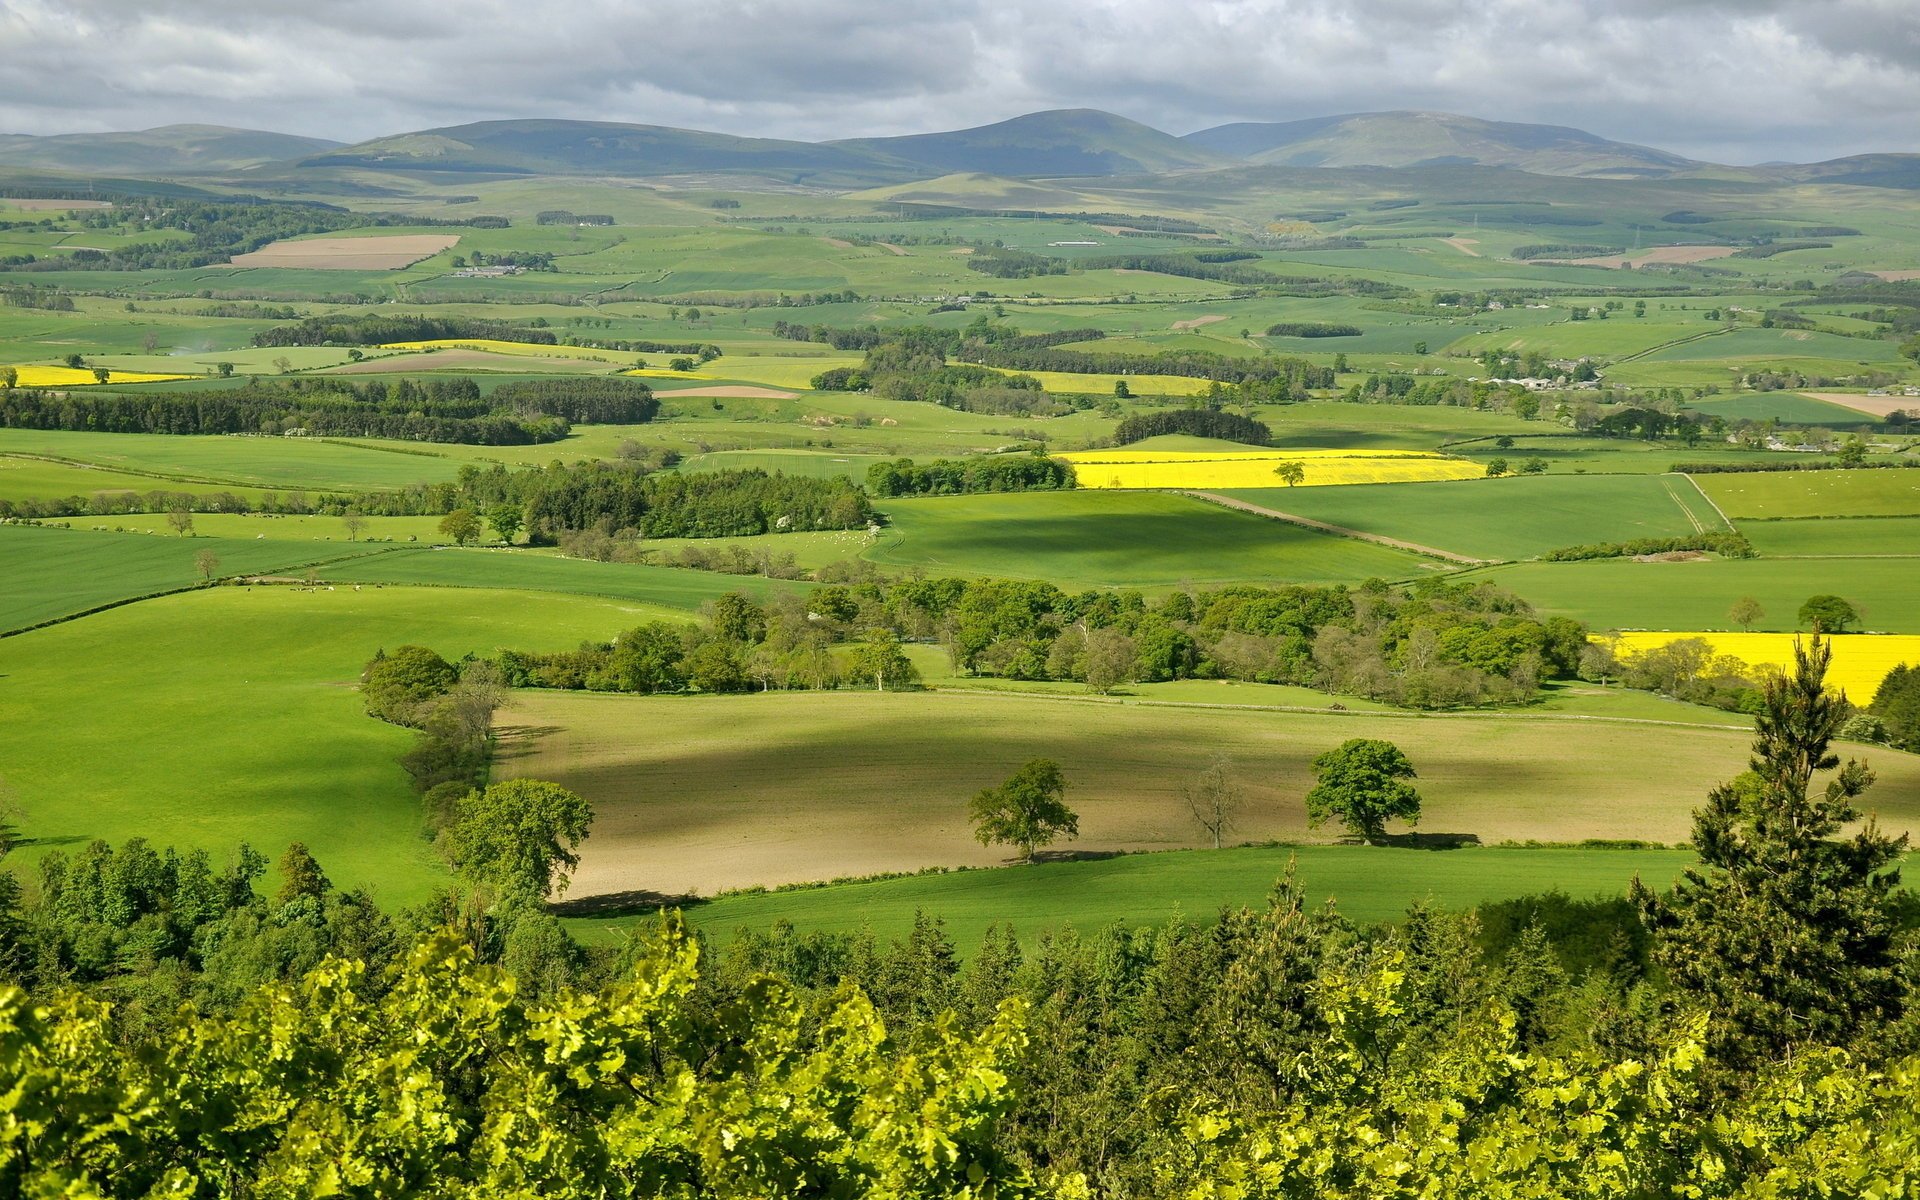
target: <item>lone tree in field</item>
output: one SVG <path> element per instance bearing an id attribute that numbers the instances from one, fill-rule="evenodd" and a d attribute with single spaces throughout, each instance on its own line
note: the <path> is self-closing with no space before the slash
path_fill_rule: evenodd
<path id="1" fill-rule="evenodd" d="M 504 544 L 511 544 L 524 525 L 524 513 L 520 507 L 512 505 L 502 505 L 493 509 L 487 516 L 487 523 Z"/>
<path id="2" fill-rule="evenodd" d="M 904 653 L 897 637 L 888 629 L 875 631 L 855 647 L 849 660 L 848 671 L 851 678 L 874 681 L 876 691 L 885 692 L 890 684 L 897 690 L 919 683 L 919 673 Z"/>
<path id="3" fill-rule="evenodd" d="M 217 554 L 213 550 L 203 549 L 196 554 L 195 561 L 196 569 L 205 583 L 211 584 L 219 572 L 220 560 Z"/>
<path id="4" fill-rule="evenodd" d="M 970 804 L 970 816 L 975 825 L 975 836 L 983 846 L 1002 844 L 1018 847 L 1023 861 L 1031 862 L 1036 851 L 1063 836 L 1077 837 L 1078 817 L 1064 803 L 1065 780 L 1058 764 L 1048 759 L 1034 759 L 1023 766 L 1001 786 L 980 791 Z"/>
<path id="5" fill-rule="evenodd" d="M 1884 836 L 1871 818 L 1844 840 L 1833 836 L 1863 816 L 1855 801 L 1874 779 L 1864 764 L 1829 753 L 1829 744 L 1847 718 L 1848 702 L 1824 687 L 1832 646 L 1816 634 L 1810 646 L 1796 642 L 1794 672 L 1767 680 L 1749 771 L 1710 793 L 1705 807 L 1695 811 L 1693 842 L 1703 860 L 1664 895 L 1635 880 L 1632 895 L 1656 940 L 1655 953 L 1676 988 L 1698 1000 L 1709 1013 L 1716 1060 L 1734 1067 L 1774 1058 L 1798 1044 L 1844 1045 L 1862 1028 L 1898 1017 L 1903 993 L 1896 937 L 1899 926 L 1899 863 L 1908 839 Z M 1813 777 L 1824 770 L 1834 773 L 1817 787 Z"/>
<path id="6" fill-rule="evenodd" d="M 471 793 L 457 803 L 447 842 L 456 866 L 470 878 L 536 904 L 545 902 L 550 894 L 566 891 L 568 873 L 579 863 L 575 849 L 586 836 L 594 814 L 587 800 L 557 785 L 537 780 L 513 779 Z"/>
<path id="7" fill-rule="evenodd" d="M 103 384 L 108 382 L 111 374 L 110 370 L 104 367 L 96 366 L 91 369 L 96 383 Z"/>
<path id="8" fill-rule="evenodd" d="M 1289 487 L 1294 487 L 1303 482 L 1305 474 L 1305 465 L 1298 461 L 1286 461 L 1277 465 L 1273 472 Z"/>
<path id="9" fill-rule="evenodd" d="M 367 525 L 367 520 L 356 508 L 348 507 L 342 511 L 341 519 L 350 541 L 356 541 Z"/>
<path id="10" fill-rule="evenodd" d="M 1850 602 L 1836 595 L 1824 594 L 1811 597 L 1799 608 L 1798 621 L 1817 635 L 1845 632 L 1848 626 L 1860 620 L 1858 612 Z"/>
<path id="11" fill-rule="evenodd" d="M 444 536 L 452 538 L 458 545 L 466 545 L 479 537 L 482 530 L 480 519 L 471 511 L 466 509 L 456 509 L 445 516 L 439 523 L 439 532 Z"/>
<path id="12" fill-rule="evenodd" d="M 1244 794 L 1233 774 L 1229 756 L 1215 753 L 1207 767 L 1190 783 L 1182 787 L 1182 793 L 1195 820 L 1210 837 L 1215 850 L 1221 849 L 1224 834 L 1233 828 L 1234 819 L 1244 800 Z"/>
<path id="13" fill-rule="evenodd" d="M 1765 611 L 1757 600 L 1750 596 L 1737 599 L 1730 609 L 1728 615 L 1729 621 L 1747 631 L 1765 616 Z"/>
<path id="14" fill-rule="evenodd" d="M 19 378 L 17 369 L 13 367 L 0 368 L 0 388 L 10 390 L 16 386 Z"/>
<path id="15" fill-rule="evenodd" d="M 1312 762 L 1319 782 L 1305 797 L 1310 826 L 1318 826 L 1330 818 L 1338 821 L 1370 845 L 1382 841 L 1386 821 L 1403 818 L 1409 825 L 1416 824 L 1420 813 L 1420 796 L 1408 781 L 1416 777 L 1416 771 L 1403 752 L 1390 742 L 1377 739 L 1352 739 L 1320 755 Z"/>
<path id="16" fill-rule="evenodd" d="M 184 507 L 176 507 L 169 510 L 167 517 L 168 524 L 181 536 L 192 536 L 194 529 L 194 521 L 192 512 Z"/>

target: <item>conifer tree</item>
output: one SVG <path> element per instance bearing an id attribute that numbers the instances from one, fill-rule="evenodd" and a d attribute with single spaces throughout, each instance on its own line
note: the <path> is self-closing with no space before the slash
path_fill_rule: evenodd
<path id="1" fill-rule="evenodd" d="M 1874 779 L 1865 764 L 1829 753 L 1829 744 L 1851 711 L 1847 701 L 1824 687 L 1831 646 L 1817 635 L 1810 645 L 1796 645 L 1794 672 L 1768 681 L 1749 772 L 1715 789 L 1695 816 L 1694 843 L 1703 861 L 1663 896 L 1634 881 L 1634 897 L 1657 940 L 1654 952 L 1678 989 L 1696 998 L 1711 1015 L 1710 1038 L 1728 1066 L 1749 1066 L 1808 1044 L 1845 1044 L 1867 1023 L 1896 1016 L 1901 994 L 1896 943 L 1897 863 L 1908 839 L 1885 836 L 1870 818 L 1849 836 L 1835 837 L 1864 815 L 1855 803 Z M 1816 773 L 1833 772 L 1816 787 Z"/>

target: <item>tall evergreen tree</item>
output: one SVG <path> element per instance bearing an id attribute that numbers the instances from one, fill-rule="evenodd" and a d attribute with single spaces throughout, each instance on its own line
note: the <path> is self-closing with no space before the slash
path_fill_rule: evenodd
<path id="1" fill-rule="evenodd" d="M 1898 872 L 1893 869 L 1908 839 L 1884 836 L 1870 817 L 1848 837 L 1834 836 L 1863 816 L 1855 802 L 1874 779 L 1864 764 L 1829 753 L 1829 743 L 1851 711 L 1846 700 L 1824 688 L 1831 646 L 1817 635 L 1810 645 L 1796 645 L 1794 672 L 1768 682 L 1749 772 L 1714 790 L 1695 816 L 1694 843 L 1703 861 L 1663 896 L 1634 881 L 1634 897 L 1657 939 L 1655 953 L 1677 988 L 1697 998 L 1712 1016 L 1710 1035 L 1729 1066 L 1751 1065 L 1805 1044 L 1845 1044 L 1869 1021 L 1896 1016 L 1902 998 L 1895 943 Z M 1815 774 L 1830 771 L 1832 775 L 1816 787 Z"/>

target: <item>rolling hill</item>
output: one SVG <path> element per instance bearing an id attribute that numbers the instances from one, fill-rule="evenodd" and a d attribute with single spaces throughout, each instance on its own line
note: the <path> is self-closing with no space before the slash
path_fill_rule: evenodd
<path id="1" fill-rule="evenodd" d="M 1467 166 L 1507 167 L 1541 174 L 1664 177 L 1703 165 L 1660 150 L 1614 141 L 1569 127 L 1490 121 L 1452 114 L 1424 112 L 1382 112 L 1323 117 L 1291 122 L 1227 124 L 1189 134 L 1181 140 L 1204 150 L 1258 164 L 1307 167 L 1383 166 L 1388 167 Z"/>
<path id="2" fill-rule="evenodd" d="M 905 180 L 920 173 L 907 164 L 854 148 L 621 123 L 542 119 L 493 121 L 433 129 L 381 138 L 301 158 L 302 168 L 341 167 L 489 174 L 653 176 L 718 171 L 778 174 L 788 178 L 830 174 L 877 182 Z"/>
<path id="3" fill-rule="evenodd" d="M 994 124 L 949 132 L 836 141 L 827 145 L 914 163 L 936 174 L 980 174 L 1006 176 L 1100 176 L 1154 174 L 1232 166 L 1232 158 L 1115 114 L 1089 109 L 1067 109 L 1030 114 Z"/>
<path id="4" fill-rule="evenodd" d="M 42 136 L 0 135 L 0 165 L 85 174 L 211 174 L 238 170 L 326 151 L 342 144 L 328 140 L 270 132 L 204 125 L 170 125 L 143 131 Z"/>

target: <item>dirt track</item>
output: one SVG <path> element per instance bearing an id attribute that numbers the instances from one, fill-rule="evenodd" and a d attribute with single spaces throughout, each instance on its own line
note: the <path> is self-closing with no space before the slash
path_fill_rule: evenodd
<path id="1" fill-rule="evenodd" d="M 1192 491 L 1185 494 L 1204 501 L 1317 530 L 1357 539 L 1465 565 L 1479 565 L 1498 560 L 1474 558 L 1417 543 L 1361 531 L 1275 510 L 1216 493 Z"/>

